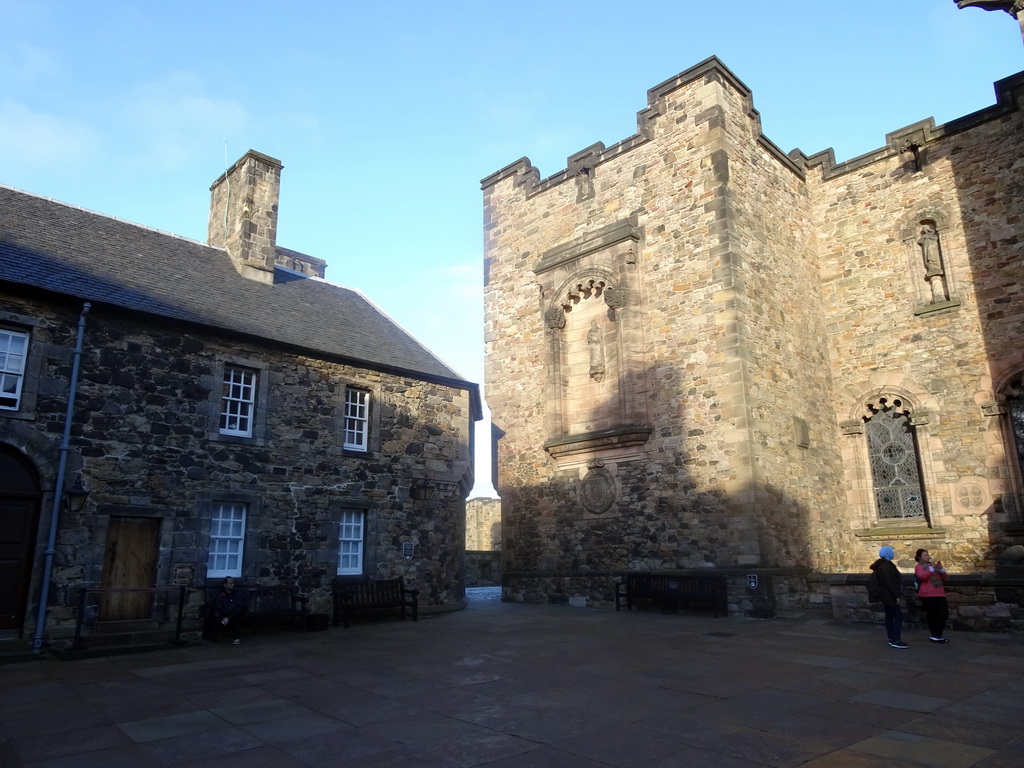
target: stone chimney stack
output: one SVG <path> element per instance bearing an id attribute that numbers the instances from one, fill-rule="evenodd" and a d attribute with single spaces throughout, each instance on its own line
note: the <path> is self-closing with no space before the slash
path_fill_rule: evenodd
<path id="1" fill-rule="evenodd" d="M 211 185 L 211 204 L 208 234 L 209 245 L 226 249 L 241 276 L 267 283 L 273 283 L 276 252 L 276 235 L 281 171 L 283 167 L 280 161 L 251 149 Z"/>

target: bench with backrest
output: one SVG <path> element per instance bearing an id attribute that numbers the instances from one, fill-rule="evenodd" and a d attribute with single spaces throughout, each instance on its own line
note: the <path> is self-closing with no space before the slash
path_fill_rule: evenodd
<path id="1" fill-rule="evenodd" d="M 401 618 L 404 622 L 407 608 L 411 609 L 411 615 L 414 622 L 418 620 L 418 608 L 417 601 L 419 590 L 406 588 L 404 580 L 400 578 L 362 582 L 352 582 L 339 577 L 334 582 L 333 587 L 334 625 L 344 624 L 345 629 L 350 626 L 351 618 L 354 613 L 360 611 L 393 608 L 400 608 Z"/>
<path id="2" fill-rule="evenodd" d="M 241 626 L 251 626 L 280 623 L 286 623 L 305 632 L 308 614 L 308 597 L 299 594 L 297 586 L 291 585 L 265 585 L 245 586 L 240 584 L 235 588 L 246 593 L 247 610 L 239 619 Z M 207 588 L 206 597 L 205 617 L 208 624 L 215 614 L 215 599 L 223 587 L 219 586 Z"/>
<path id="3" fill-rule="evenodd" d="M 664 613 L 671 608 L 674 612 L 680 608 L 710 610 L 716 618 L 720 614 L 728 616 L 727 577 L 723 574 L 712 573 L 686 574 L 665 574 L 653 572 L 626 573 L 625 579 L 616 585 L 616 610 L 626 609 L 630 611 L 636 601 L 650 601 Z"/>

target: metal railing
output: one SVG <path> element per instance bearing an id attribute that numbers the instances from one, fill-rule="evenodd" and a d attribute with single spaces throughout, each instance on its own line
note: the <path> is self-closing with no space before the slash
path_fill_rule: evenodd
<path id="1" fill-rule="evenodd" d="M 159 624 L 165 624 L 170 621 L 173 605 L 172 598 L 177 594 L 174 645 L 184 644 L 181 639 L 185 605 L 189 589 L 185 584 L 176 586 L 145 588 L 90 588 L 84 587 L 79 589 L 74 643 L 73 648 L 79 650 L 86 647 L 83 637 L 83 628 L 93 627 L 104 620 L 99 615 L 99 598 L 104 595 L 131 593 L 167 594 L 167 600 L 156 602 L 149 615 L 143 620 L 154 620 Z M 90 595 L 97 599 L 90 603 L 89 599 Z"/>

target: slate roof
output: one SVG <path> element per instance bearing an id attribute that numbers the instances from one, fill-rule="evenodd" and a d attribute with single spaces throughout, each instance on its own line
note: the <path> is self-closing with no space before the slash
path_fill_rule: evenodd
<path id="1" fill-rule="evenodd" d="M 285 344 L 322 356 L 349 361 L 379 370 L 402 372 L 421 379 L 438 380 L 468 389 L 476 400 L 477 387 L 462 378 L 358 291 L 279 268 L 271 285 L 239 276 L 225 250 L 0 185 L 0 283 L 26 286 L 68 296 Z"/>

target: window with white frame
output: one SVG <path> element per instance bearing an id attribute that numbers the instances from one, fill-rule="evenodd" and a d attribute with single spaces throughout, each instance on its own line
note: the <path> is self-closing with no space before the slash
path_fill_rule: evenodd
<path id="1" fill-rule="evenodd" d="M 367 451 L 368 445 L 369 391 L 346 387 L 345 398 L 344 437 L 343 445 L 345 449 L 363 451 Z"/>
<path id="2" fill-rule="evenodd" d="M 207 577 L 240 577 L 242 564 L 246 519 L 248 508 L 245 503 L 231 502 L 220 502 L 214 504 L 211 520 L 211 528 L 207 570 Z"/>
<path id="3" fill-rule="evenodd" d="M 0 410 L 17 410 L 21 402 L 21 397 L 24 380 L 28 343 L 28 334 L 0 328 Z"/>
<path id="4" fill-rule="evenodd" d="M 253 420 L 255 408 L 256 380 L 256 372 L 250 369 L 225 365 L 222 385 L 220 427 L 220 434 L 251 437 L 253 433 Z"/>
<path id="5" fill-rule="evenodd" d="M 342 510 L 339 526 L 339 552 L 338 575 L 361 575 L 363 571 L 365 512 L 361 510 Z"/>

